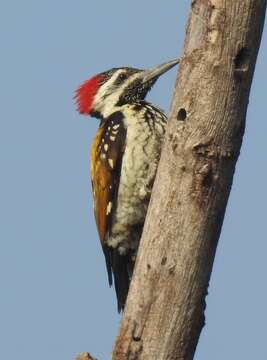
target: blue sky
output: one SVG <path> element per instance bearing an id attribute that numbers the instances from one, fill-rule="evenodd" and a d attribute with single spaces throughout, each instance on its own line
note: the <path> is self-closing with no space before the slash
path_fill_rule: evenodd
<path id="1" fill-rule="evenodd" d="M 25 0 L 20 2 L 11 0 L 1 3 L 0 24 L 0 49 L 1 53 L 0 82 L 1 109 L 0 154 L 1 174 L 0 201 L 0 359 L 19 358 L 25 360 L 46 360 L 71 360 L 79 351 L 89 351 L 100 360 L 108 359 L 117 330 L 120 318 L 117 313 L 114 290 L 108 287 L 105 266 L 94 223 L 89 175 L 89 148 L 98 124 L 98 120 L 80 116 L 76 113 L 72 98 L 75 89 L 79 83 L 94 74 L 115 66 L 131 66 L 145 68 L 177 57 L 181 51 L 190 1 L 169 0 L 167 4 L 150 0 L 84 1 L 41 1 Z M 202 332 L 195 360 L 267 359 L 266 341 L 267 305 L 266 272 L 266 228 L 266 147 L 267 39 L 264 33 L 249 103 L 246 131 L 216 257 L 207 299 L 206 326 Z M 168 112 L 176 70 L 172 70 L 155 85 L 148 99 Z"/>

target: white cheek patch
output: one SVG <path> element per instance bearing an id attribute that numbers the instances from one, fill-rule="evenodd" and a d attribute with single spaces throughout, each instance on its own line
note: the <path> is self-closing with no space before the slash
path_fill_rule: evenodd
<path id="1" fill-rule="evenodd" d="M 115 72 L 109 80 L 100 87 L 96 95 L 93 103 L 93 107 L 98 110 L 101 110 L 104 106 L 108 99 L 106 99 L 110 97 L 113 95 L 112 92 L 113 88 L 112 83 L 113 85 L 116 81 L 119 75 L 124 72 L 123 70 L 119 70 Z"/>

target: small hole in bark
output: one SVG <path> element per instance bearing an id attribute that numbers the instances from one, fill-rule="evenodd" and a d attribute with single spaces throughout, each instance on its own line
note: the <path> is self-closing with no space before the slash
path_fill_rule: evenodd
<path id="1" fill-rule="evenodd" d="M 165 256 L 164 256 L 161 261 L 161 265 L 165 265 L 167 261 L 167 257 Z"/>
<path id="2" fill-rule="evenodd" d="M 185 121 L 186 117 L 187 117 L 187 113 L 185 109 L 183 108 L 181 108 L 178 112 L 177 116 L 177 120 L 180 121 Z"/>
<path id="3" fill-rule="evenodd" d="M 234 63 L 236 70 L 247 70 L 249 61 L 249 52 L 247 48 L 246 47 L 242 47 L 238 52 L 234 60 Z"/>

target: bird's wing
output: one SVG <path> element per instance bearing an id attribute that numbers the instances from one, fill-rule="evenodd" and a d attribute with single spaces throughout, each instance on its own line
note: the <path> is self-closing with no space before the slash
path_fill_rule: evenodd
<path id="1" fill-rule="evenodd" d="M 113 211 L 115 209 L 121 169 L 122 156 L 124 151 L 126 135 L 126 130 L 123 121 L 123 114 L 120 112 L 115 112 L 107 118 L 103 120 L 100 126 L 92 145 L 91 154 L 91 174 L 93 194 L 94 204 L 94 212 L 99 235 L 103 250 L 105 255 L 110 285 L 112 284 L 112 275 L 110 253 L 107 246 L 107 242 L 108 234 L 110 229 Z"/>

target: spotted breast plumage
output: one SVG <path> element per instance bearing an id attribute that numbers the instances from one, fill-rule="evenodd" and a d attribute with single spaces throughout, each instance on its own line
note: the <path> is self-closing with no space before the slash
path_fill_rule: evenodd
<path id="1" fill-rule="evenodd" d="M 178 59 L 147 70 L 142 70 L 130 68 L 116 68 L 100 74 L 88 80 L 77 89 L 76 98 L 79 112 L 83 114 L 90 114 L 100 119 L 100 125 L 91 147 L 91 174 L 94 204 L 94 212 L 99 235 L 105 257 L 110 285 L 114 282 L 116 291 L 119 311 L 124 308 L 141 235 L 159 160 L 165 130 L 166 116 L 161 110 L 144 100 L 145 96 L 159 76 L 178 63 Z"/>

